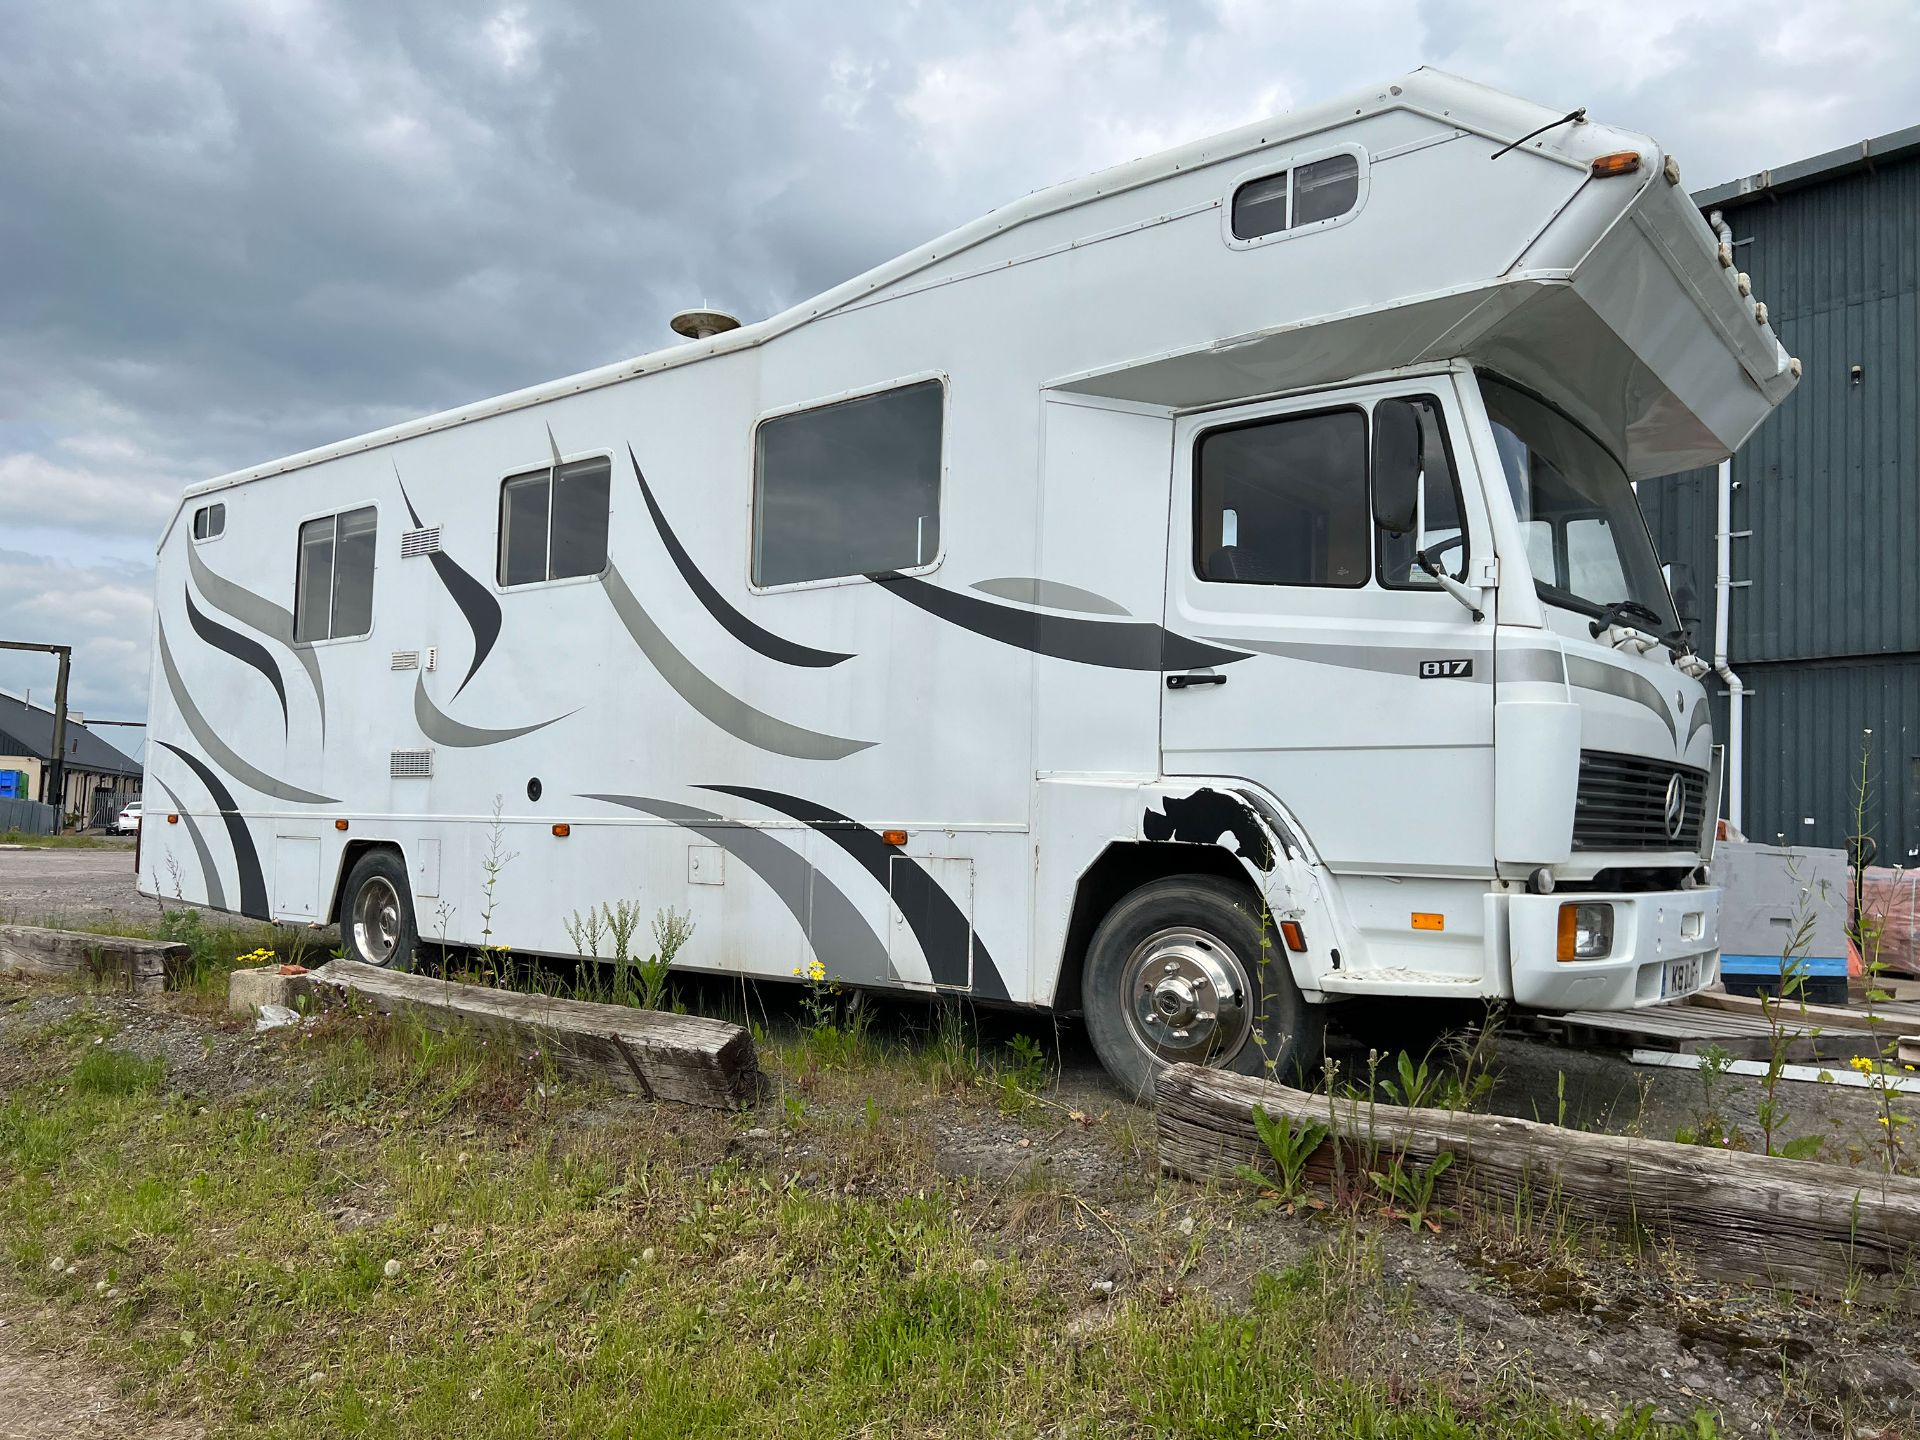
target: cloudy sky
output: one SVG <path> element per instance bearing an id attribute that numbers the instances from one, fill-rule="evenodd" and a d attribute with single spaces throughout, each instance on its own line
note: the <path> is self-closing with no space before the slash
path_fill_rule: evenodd
<path id="1" fill-rule="evenodd" d="M 1029 190 L 1430 63 L 1661 137 L 1681 158 L 1690 185 L 1704 185 L 1920 122 L 1920 7 L 1911 0 L 1378 0 L 1179 3 L 688 3 L 395 4 L 319 0 L 14 0 L 0 51 L 0 637 L 73 642 L 75 706 L 112 719 L 144 716 L 151 547 L 183 484 L 430 411 L 658 348 L 673 310 L 707 298 L 749 319 L 765 316 Z M 50 694 L 52 663 L 0 653 L 0 687 Z"/>

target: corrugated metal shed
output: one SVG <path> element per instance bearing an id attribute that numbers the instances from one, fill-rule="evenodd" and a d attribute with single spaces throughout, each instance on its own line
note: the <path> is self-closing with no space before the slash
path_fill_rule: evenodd
<path id="1" fill-rule="evenodd" d="M 1872 729 L 1868 823 L 1886 862 L 1920 860 L 1920 127 L 1698 193 L 1703 211 L 1720 210 L 1734 234 L 1736 265 L 1749 274 L 1783 342 L 1806 366 L 1801 386 L 1733 460 L 1732 571 L 1735 581 L 1729 623 L 1730 662 L 1755 692 L 1747 708 L 1746 829 L 1756 839 L 1838 845 L 1850 831 L 1863 731 Z M 1665 558 L 1687 565 L 1700 598 L 1702 649 L 1711 649 L 1716 491 L 1713 471 L 1697 471 L 1639 487 L 1644 508 Z"/>

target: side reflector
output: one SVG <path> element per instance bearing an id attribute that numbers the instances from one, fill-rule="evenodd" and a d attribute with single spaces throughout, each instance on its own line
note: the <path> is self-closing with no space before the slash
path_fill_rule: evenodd
<path id="1" fill-rule="evenodd" d="M 908 832 L 903 829 L 889 829 L 882 832 L 882 839 L 888 846 L 903 847 L 908 841 Z"/>
<path id="2" fill-rule="evenodd" d="M 1420 912 L 1413 912 L 1411 916 L 1411 928 L 1415 930 L 1439 932 L 1444 930 L 1444 916 L 1438 913 Z"/>
<path id="3" fill-rule="evenodd" d="M 551 833 L 558 838 L 565 838 L 570 835 L 570 824 L 564 822 L 552 824 Z"/>
<path id="4" fill-rule="evenodd" d="M 179 815 L 176 813 L 171 813 L 166 816 L 168 824 L 177 824 L 179 821 Z"/>
<path id="5" fill-rule="evenodd" d="M 1299 922 L 1292 920 L 1286 920 L 1281 923 L 1280 929 L 1287 949 L 1294 953 L 1304 953 L 1306 949 L 1303 929 Z"/>
<path id="6" fill-rule="evenodd" d="M 338 831 L 347 831 L 349 827 L 349 822 L 344 819 L 336 819 L 334 823 L 334 828 Z"/>
<path id="7" fill-rule="evenodd" d="M 1570 961 L 1574 959 L 1577 940 L 1577 905 L 1569 903 L 1561 906 L 1558 912 L 1556 932 L 1556 961 Z"/>
<path id="8" fill-rule="evenodd" d="M 1641 158 L 1638 152 L 1632 151 L 1613 152 L 1596 158 L 1590 163 L 1593 176 L 1603 178 L 1631 174 L 1637 172 L 1641 164 Z"/>

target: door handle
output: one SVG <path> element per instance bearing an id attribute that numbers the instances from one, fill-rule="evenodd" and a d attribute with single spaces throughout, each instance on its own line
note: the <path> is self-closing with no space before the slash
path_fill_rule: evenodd
<path id="1" fill-rule="evenodd" d="M 1170 674 L 1166 676 L 1166 685 L 1169 690 L 1180 690 L 1196 686 L 1211 685 L 1224 685 L 1228 678 L 1225 674 L 1209 673 L 1207 674 Z"/>

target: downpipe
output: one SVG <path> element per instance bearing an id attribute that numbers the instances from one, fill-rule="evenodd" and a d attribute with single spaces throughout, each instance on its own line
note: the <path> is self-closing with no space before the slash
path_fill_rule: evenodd
<path id="1" fill-rule="evenodd" d="M 1726 799 L 1726 818 L 1731 831 L 1742 833 L 1743 799 L 1744 684 L 1728 663 L 1728 631 L 1731 585 L 1731 456 L 1721 461 L 1717 468 L 1715 619 L 1713 669 L 1727 688 L 1728 704 L 1727 768 L 1723 788 Z M 1709 217 L 1710 226 L 1722 244 L 1733 245 L 1732 231 L 1720 211 L 1716 210 Z"/>

